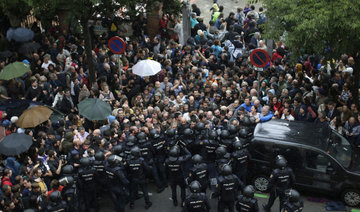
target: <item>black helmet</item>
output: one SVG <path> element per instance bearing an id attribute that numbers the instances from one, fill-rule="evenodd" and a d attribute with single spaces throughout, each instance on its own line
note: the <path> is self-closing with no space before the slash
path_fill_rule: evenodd
<path id="1" fill-rule="evenodd" d="M 245 138 L 248 136 L 248 132 L 246 128 L 242 128 L 239 132 L 240 137 Z"/>
<path id="2" fill-rule="evenodd" d="M 241 141 L 237 139 L 237 140 L 234 141 L 233 145 L 234 149 L 239 150 L 241 150 L 243 147 L 243 145 Z"/>
<path id="3" fill-rule="evenodd" d="M 199 131 L 206 129 L 205 128 L 205 124 L 201 122 L 198 122 L 196 125 L 196 130 Z"/>
<path id="4" fill-rule="evenodd" d="M 216 155 L 219 157 L 223 157 L 227 152 L 225 148 L 226 147 L 220 146 L 215 150 Z"/>
<path id="5" fill-rule="evenodd" d="M 191 182 L 189 188 L 190 186 L 190 191 L 193 193 L 199 193 L 201 188 L 201 184 L 199 182 L 195 180 L 196 181 Z"/>
<path id="6" fill-rule="evenodd" d="M 69 174 L 67 175 L 73 174 L 74 168 L 72 165 L 65 165 L 62 169 L 62 173 L 65 174 Z"/>
<path id="7" fill-rule="evenodd" d="M 220 135 L 222 139 L 225 139 L 229 137 L 230 135 L 229 131 L 227 130 L 222 130 L 221 133 L 221 135 Z"/>
<path id="8" fill-rule="evenodd" d="M 223 164 L 222 170 L 222 174 L 225 176 L 227 176 L 232 174 L 232 169 L 230 165 L 226 164 L 224 166 Z"/>
<path id="9" fill-rule="evenodd" d="M 176 145 L 172 147 L 171 148 L 169 152 L 169 160 L 172 161 L 176 161 L 179 156 L 180 152 L 180 150 L 178 146 Z"/>
<path id="10" fill-rule="evenodd" d="M 118 164 L 122 161 L 122 158 L 116 155 L 110 155 L 107 160 L 110 166 L 112 166 Z"/>
<path id="11" fill-rule="evenodd" d="M 80 159 L 80 163 L 82 167 L 86 167 L 90 166 L 91 162 L 91 160 L 87 157 L 82 158 Z"/>
<path id="12" fill-rule="evenodd" d="M 160 135 L 156 129 L 151 129 L 149 133 L 152 138 L 159 138 L 160 136 Z"/>
<path id="13" fill-rule="evenodd" d="M 132 155 L 135 159 L 136 158 L 140 157 L 140 153 L 141 151 L 139 147 L 136 146 L 132 148 L 131 151 L 131 157 Z"/>
<path id="14" fill-rule="evenodd" d="M 187 128 L 183 131 L 183 135 L 188 137 L 192 135 L 193 134 L 193 130 L 189 129 L 191 128 Z"/>
<path id="15" fill-rule="evenodd" d="M 26 209 L 22 212 L 37 212 L 37 210 L 33 209 Z"/>
<path id="16" fill-rule="evenodd" d="M 136 144 L 137 140 L 136 137 L 131 135 L 131 137 L 130 135 L 127 139 L 127 143 L 125 143 L 129 146 L 132 146 Z"/>
<path id="17" fill-rule="evenodd" d="M 65 185 L 70 185 L 70 186 L 74 184 L 74 180 L 73 177 L 69 176 L 65 177 L 64 177 L 59 180 L 59 183 L 64 186 Z"/>
<path id="18" fill-rule="evenodd" d="M 123 146 L 121 145 L 116 145 L 113 149 L 115 155 L 120 155 L 123 151 Z"/>
<path id="19" fill-rule="evenodd" d="M 51 193 L 49 196 L 50 201 L 53 202 L 60 202 L 61 200 L 61 192 L 57 190 L 56 190 L 52 192 Z"/>
<path id="20" fill-rule="evenodd" d="M 210 131 L 209 132 L 209 138 L 215 140 L 217 137 L 218 136 L 216 130 L 212 130 Z"/>
<path id="21" fill-rule="evenodd" d="M 95 160 L 98 161 L 104 161 L 105 159 L 104 153 L 101 151 L 99 151 L 95 153 Z"/>
<path id="22" fill-rule="evenodd" d="M 167 130 L 166 133 L 167 136 L 171 137 L 175 136 L 176 132 L 175 129 L 171 128 Z"/>
<path id="23" fill-rule="evenodd" d="M 287 165 L 287 161 L 282 155 L 278 155 L 276 158 L 276 162 L 275 163 L 278 168 L 285 168 Z"/>
<path id="24" fill-rule="evenodd" d="M 146 140 L 147 135 L 146 134 L 145 132 L 139 132 L 137 135 L 137 139 L 140 140 Z"/>
<path id="25" fill-rule="evenodd" d="M 300 200 L 300 196 L 299 192 L 294 189 L 290 189 L 286 194 L 290 201 L 290 202 L 294 203 L 299 201 Z"/>
<path id="26" fill-rule="evenodd" d="M 256 118 L 254 116 L 250 116 L 249 118 L 251 125 L 255 124 L 256 122 Z"/>
<path id="27" fill-rule="evenodd" d="M 253 186 L 251 185 L 249 185 L 245 187 L 243 191 L 243 195 L 247 197 L 252 198 L 254 197 L 255 190 Z"/>
<path id="28" fill-rule="evenodd" d="M 194 164 L 198 164 L 202 162 L 202 156 L 198 155 L 200 154 L 194 154 L 196 155 L 192 156 L 192 161 Z"/>
<path id="29" fill-rule="evenodd" d="M 244 126 L 250 126 L 251 124 L 251 122 L 248 116 L 247 116 L 243 117 L 243 118 L 242 122 Z"/>
<path id="30" fill-rule="evenodd" d="M 228 128 L 228 130 L 231 135 L 235 135 L 237 132 L 237 127 L 234 125 L 229 125 Z"/>

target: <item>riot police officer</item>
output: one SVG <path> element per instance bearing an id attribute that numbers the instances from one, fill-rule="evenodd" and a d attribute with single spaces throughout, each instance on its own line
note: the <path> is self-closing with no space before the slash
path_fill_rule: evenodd
<path id="1" fill-rule="evenodd" d="M 139 132 L 137 136 L 139 146 L 138 144 L 138 146 L 140 149 L 141 155 L 148 164 L 152 166 L 152 168 L 151 173 L 154 179 L 155 183 L 157 187 L 157 192 L 159 193 L 163 191 L 165 187 L 161 181 L 160 180 L 158 175 L 157 168 L 152 164 L 154 163 L 153 158 L 153 152 L 151 143 L 147 142 L 147 137 L 145 133 L 143 132 Z"/>
<path id="2" fill-rule="evenodd" d="M 54 212 L 65 212 L 67 208 L 66 203 L 65 201 L 62 201 L 61 192 L 56 190 L 52 192 L 51 193 L 49 196 L 50 202 L 47 207 L 47 210 L 45 211 Z"/>
<path id="3" fill-rule="evenodd" d="M 78 198 L 76 185 L 74 182 L 74 178 L 70 176 L 66 176 L 68 177 L 64 177 L 59 180 L 59 183 L 64 186 L 61 192 L 62 192 L 62 196 L 64 200 L 65 200 L 67 205 L 68 211 L 78 211 Z"/>
<path id="4" fill-rule="evenodd" d="M 259 209 L 257 199 L 254 197 L 255 189 L 252 185 L 249 185 L 245 187 L 243 191 L 243 194 L 238 196 L 236 204 L 236 210 L 239 212 L 259 212 Z"/>
<path id="5" fill-rule="evenodd" d="M 240 140 L 237 139 L 234 143 L 233 145 L 235 151 L 231 154 L 231 158 L 234 172 L 244 184 L 246 184 L 247 172 L 248 167 L 248 163 L 251 158 L 251 156 L 249 152 L 246 148 L 243 148 L 243 146 Z"/>
<path id="6" fill-rule="evenodd" d="M 226 164 L 230 164 L 231 162 L 231 157 L 230 153 L 227 152 L 224 146 L 219 146 L 215 151 L 217 158 L 215 161 L 216 170 L 217 172 L 217 176 L 220 175 L 222 168 L 222 166 Z"/>
<path id="7" fill-rule="evenodd" d="M 166 158 L 165 147 L 165 138 L 155 129 L 151 129 L 149 133 L 150 135 L 150 141 L 152 146 L 153 154 L 154 165 L 157 170 L 159 177 L 160 181 L 163 182 L 164 186 L 167 186 L 166 172 L 165 170 L 164 163 Z"/>
<path id="8" fill-rule="evenodd" d="M 113 154 L 114 154 L 120 157 L 125 158 L 124 150 L 124 146 L 121 144 L 119 144 L 113 147 Z"/>
<path id="9" fill-rule="evenodd" d="M 218 212 L 223 212 L 225 208 L 229 208 L 229 212 L 233 212 L 234 210 L 235 201 L 240 188 L 241 190 L 244 186 L 244 185 L 239 179 L 236 175 L 232 174 L 232 169 L 230 165 L 226 164 L 222 167 L 222 172 L 218 179 L 217 189 L 215 193 L 214 192 L 214 197 L 219 197 L 218 206 Z"/>
<path id="10" fill-rule="evenodd" d="M 179 146 L 175 145 L 170 150 L 168 154 L 168 157 L 165 162 L 165 166 L 168 174 L 168 179 L 172 193 L 172 197 L 174 206 L 178 205 L 176 189 L 178 185 L 181 189 L 181 199 L 182 203 L 184 202 L 186 194 L 185 192 L 186 186 L 183 173 L 181 169 L 182 165 L 183 162 L 188 160 L 191 156 L 191 153 L 184 147 Z"/>
<path id="11" fill-rule="evenodd" d="M 106 182 L 110 191 L 112 200 L 115 206 L 116 211 L 119 212 L 124 212 L 125 210 L 125 200 L 128 195 L 129 195 L 128 191 L 126 187 L 128 186 L 129 182 L 125 176 L 121 167 L 122 158 L 116 155 L 112 155 L 107 159 L 108 163 L 108 164 L 105 168 L 106 178 Z"/>
<path id="12" fill-rule="evenodd" d="M 194 141 L 195 141 L 194 137 L 195 137 L 193 130 L 189 128 L 185 128 L 182 132 L 182 134 L 178 144 L 181 146 L 185 147 L 189 150 L 192 155 L 196 154 L 197 148 L 196 150 L 197 146 Z M 182 167 L 184 175 L 184 176 L 188 176 L 190 171 L 191 166 L 192 168 L 192 164 L 191 160 L 188 160 L 183 163 Z"/>
<path id="13" fill-rule="evenodd" d="M 188 195 L 185 200 L 183 204 L 183 207 L 182 212 L 209 212 L 211 208 L 207 197 L 205 193 L 201 193 L 201 185 L 198 181 L 194 181 L 190 183 L 190 190 L 191 194 Z"/>
<path id="14" fill-rule="evenodd" d="M 95 160 L 94 160 L 92 165 L 95 170 L 96 170 L 97 174 L 97 176 L 95 180 L 97 184 L 97 191 L 100 191 L 100 189 L 105 187 L 103 179 L 105 179 L 105 157 L 103 152 L 101 151 L 99 151 L 95 153 Z"/>
<path id="15" fill-rule="evenodd" d="M 242 141 L 243 147 L 243 148 L 247 148 L 249 146 L 251 138 L 251 133 L 249 133 L 249 131 L 247 127 L 244 127 L 240 129 L 239 132 L 240 140 Z"/>
<path id="16" fill-rule="evenodd" d="M 300 200 L 300 195 L 296 190 L 292 189 L 290 189 L 290 190 L 286 192 L 286 197 L 287 199 L 284 204 L 282 209 L 281 212 L 301 212 L 303 209 L 303 202 L 304 201 Z"/>
<path id="17" fill-rule="evenodd" d="M 197 181 L 200 183 L 201 189 L 200 187 L 201 192 L 205 193 L 209 183 L 209 178 L 208 174 L 207 165 L 206 164 L 202 162 L 202 157 L 198 154 L 197 154 L 192 157 L 193 166 L 190 170 L 188 181 L 188 182 Z"/>
<path id="18" fill-rule="evenodd" d="M 135 147 L 131 149 L 131 157 L 127 160 L 126 167 L 127 171 L 130 181 L 130 208 L 134 210 L 134 205 L 135 197 L 137 193 L 139 185 L 143 193 L 145 202 L 145 209 L 151 208 L 152 202 L 150 202 L 147 187 L 145 175 L 145 170 L 151 171 L 152 167 L 148 165 L 144 159 L 140 156 L 140 149 L 137 147 Z"/>
<path id="19" fill-rule="evenodd" d="M 287 167 L 287 161 L 282 155 L 278 155 L 276 158 L 275 165 L 276 163 L 277 168 L 275 168 L 270 176 L 269 185 L 268 184 L 268 189 L 270 189 L 270 197 L 267 204 L 262 206 L 266 211 L 270 211 L 271 208 L 277 196 L 278 198 L 279 196 L 280 204 L 280 212 L 283 205 L 285 198 L 285 191 L 290 188 L 292 187 L 292 186 L 295 182 L 295 176 L 291 168 Z"/>
<path id="20" fill-rule="evenodd" d="M 131 149 L 136 146 L 137 142 L 137 138 L 135 136 L 132 135 L 128 136 L 128 137 L 126 141 L 124 153 L 125 155 L 125 159 L 126 159 L 130 158 L 131 154 Z"/>
<path id="21" fill-rule="evenodd" d="M 219 146 L 218 139 L 217 140 L 218 136 L 216 130 L 210 130 L 208 134 L 208 139 L 205 140 L 203 144 L 202 152 L 201 156 L 202 155 L 207 164 L 209 172 L 209 177 L 212 178 L 216 177 L 216 172 L 215 163 L 216 155 L 215 151 L 218 147 Z"/>
<path id="22" fill-rule="evenodd" d="M 78 180 L 79 188 L 84 207 L 83 210 L 85 211 L 89 211 L 92 205 L 98 211 L 98 207 L 96 195 L 96 182 L 95 180 L 97 176 L 97 174 L 96 170 L 91 167 L 91 163 L 90 158 L 86 157 L 87 158 L 83 158 L 80 160 L 81 168 L 78 174 Z"/>
<path id="23" fill-rule="evenodd" d="M 221 140 L 220 138 L 220 145 L 225 147 L 227 151 L 231 151 L 232 147 L 232 144 L 233 140 L 230 136 L 230 132 L 227 130 L 222 130 L 220 136 Z"/>

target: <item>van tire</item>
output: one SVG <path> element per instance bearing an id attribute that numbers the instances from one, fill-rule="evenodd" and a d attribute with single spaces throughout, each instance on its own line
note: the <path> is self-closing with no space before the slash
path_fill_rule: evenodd
<path id="1" fill-rule="evenodd" d="M 253 178 L 253 184 L 256 190 L 260 191 L 261 192 L 266 192 L 268 189 L 269 180 L 267 176 L 263 175 L 258 175 Z"/>
<path id="2" fill-rule="evenodd" d="M 348 189 L 344 191 L 343 191 L 341 195 L 342 200 L 344 201 L 346 205 L 353 207 L 359 206 L 360 204 L 360 192 L 358 190 L 352 189 Z"/>

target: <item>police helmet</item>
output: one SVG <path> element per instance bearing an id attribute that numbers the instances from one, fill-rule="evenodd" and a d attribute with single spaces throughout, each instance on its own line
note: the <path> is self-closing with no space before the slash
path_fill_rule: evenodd
<path id="1" fill-rule="evenodd" d="M 116 145 L 113 149 L 115 155 L 120 155 L 123 151 L 123 146 L 121 145 Z"/>
<path id="2" fill-rule="evenodd" d="M 199 182 L 195 180 L 196 181 L 191 182 L 189 188 L 190 186 L 190 191 L 193 193 L 198 193 L 200 192 L 201 186 Z"/>
<path id="3" fill-rule="evenodd" d="M 180 151 L 179 147 L 175 145 L 175 146 L 172 147 L 169 152 L 169 160 L 172 161 L 176 161 L 179 156 L 180 152 Z"/>
<path id="4" fill-rule="evenodd" d="M 278 155 L 276 158 L 276 162 L 275 162 L 277 167 L 280 168 L 285 168 L 287 165 L 287 161 L 282 155 Z"/>
<path id="5" fill-rule="evenodd" d="M 146 140 L 147 135 L 146 134 L 145 132 L 139 132 L 137 135 L 137 139 L 140 140 Z"/>
<path id="6" fill-rule="evenodd" d="M 110 155 L 107 160 L 110 166 L 112 166 L 118 164 L 122 161 L 122 158 L 116 155 Z"/>
<path id="7" fill-rule="evenodd" d="M 62 169 L 63 174 L 68 174 L 68 175 L 73 173 L 74 169 L 75 168 L 71 165 L 65 165 Z"/>
<path id="8" fill-rule="evenodd" d="M 222 130 L 221 133 L 221 135 L 220 135 L 222 139 L 225 139 L 229 137 L 230 135 L 229 131 L 227 130 Z"/>
<path id="9" fill-rule="evenodd" d="M 190 128 L 186 128 L 183 132 L 183 135 L 188 137 L 192 135 L 193 133 L 193 132 Z"/>
<path id="10" fill-rule="evenodd" d="M 212 130 L 210 131 L 209 132 L 209 138 L 215 140 L 217 137 L 218 136 L 216 130 Z"/>
<path id="11" fill-rule="evenodd" d="M 37 210 L 33 209 L 26 209 L 22 212 L 37 212 Z"/>
<path id="12" fill-rule="evenodd" d="M 105 159 L 104 153 L 101 151 L 99 151 L 95 153 L 95 160 L 98 161 L 104 161 Z"/>
<path id="13" fill-rule="evenodd" d="M 174 137 L 176 133 L 175 129 L 171 128 L 166 131 L 166 135 L 170 137 Z"/>
<path id="14" fill-rule="evenodd" d="M 60 202 L 61 200 L 61 192 L 57 190 L 56 190 L 52 192 L 51 193 L 49 196 L 50 201 L 53 202 Z"/>
<path id="15" fill-rule="evenodd" d="M 202 162 L 202 156 L 198 155 L 200 154 L 194 154 L 196 155 L 192 156 L 192 161 L 194 164 L 198 164 Z"/>
<path id="16" fill-rule="evenodd" d="M 201 122 L 198 122 L 196 125 L 196 130 L 200 131 L 205 129 L 205 124 Z"/>
<path id="17" fill-rule="evenodd" d="M 246 128 L 241 128 L 243 129 L 240 129 L 239 133 L 240 137 L 245 138 L 248 136 L 248 132 Z"/>
<path id="18" fill-rule="evenodd" d="M 255 124 L 256 122 L 256 118 L 253 116 L 249 117 L 249 118 L 251 125 Z"/>
<path id="19" fill-rule="evenodd" d="M 250 126 L 251 124 L 251 122 L 248 116 L 245 116 L 242 120 L 243 125 L 246 126 Z"/>
<path id="20" fill-rule="evenodd" d="M 225 148 L 226 147 L 220 146 L 215 150 L 216 155 L 219 157 L 223 157 L 227 152 Z"/>
<path id="21" fill-rule="evenodd" d="M 149 133 L 151 137 L 155 139 L 160 137 L 160 135 L 156 129 L 151 129 Z"/>
<path id="22" fill-rule="evenodd" d="M 243 191 L 243 195 L 247 197 L 252 198 L 254 197 L 255 190 L 253 186 L 251 185 L 249 185 L 245 187 Z"/>
<path id="23" fill-rule="evenodd" d="M 131 135 L 131 137 L 130 135 L 127 139 L 127 141 L 126 145 L 131 146 L 135 145 L 137 141 L 136 137 Z"/>
<path id="24" fill-rule="evenodd" d="M 74 183 L 74 178 L 70 176 L 66 176 L 68 177 L 64 177 L 59 180 L 59 183 L 64 186 L 67 185 L 73 185 Z"/>
<path id="25" fill-rule="evenodd" d="M 234 125 L 229 125 L 228 128 L 228 130 L 231 135 L 235 135 L 237 132 L 237 127 Z"/>
<path id="26" fill-rule="evenodd" d="M 223 164 L 222 170 L 222 174 L 225 176 L 227 176 L 232 174 L 232 169 L 230 165 L 226 164 L 224 166 Z"/>
<path id="27" fill-rule="evenodd" d="M 243 145 L 241 141 L 237 139 L 237 140 L 234 141 L 233 145 L 234 149 L 239 150 L 241 150 L 243 147 Z"/>
<path id="28" fill-rule="evenodd" d="M 131 151 L 131 157 L 132 155 L 135 159 L 136 158 L 140 157 L 140 148 L 136 146 L 132 148 Z"/>
<path id="29" fill-rule="evenodd" d="M 82 167 L 86 167 L 90 166 L 91 162 L 90 158 L 86 157 L 80 159 L 80 164 Z"/>
<path id="30" fill-rule="evenodd" d="M 294 189 L 291 189 L 286 193 L 288 198 L 289 198 L 290 202 L 294 203 L 299 201 L 300 200 L 300 196 L 299 192 Z"/>

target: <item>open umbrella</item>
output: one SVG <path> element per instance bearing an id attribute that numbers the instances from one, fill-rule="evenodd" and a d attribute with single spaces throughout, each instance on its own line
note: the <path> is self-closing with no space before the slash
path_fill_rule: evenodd
<path id="1" fill-rule="evenodd" d="M 153 60 L 149 60 L 142 60 L 133 66 L 132 70 L 134 74 L 144 77 L 147 76 L 152 76 L 156 74 L 161 71 L 161 65 L 160 63 Z"/>
<path id="2" fill-rule="evenodd" d="M 3 51 L 1 51 L 0 54 L 0 58 L 8 58 L 12 56 L 13 54 L 11 51 L 7 50 Z"/>
<path id="3" fill-rule="evenodd" d="M 21 76 L 30 71 L 30 65 L 23 62 L 14 62 L 4 67 L 4 68 L 0 74 L 0 79 L 4 80 L 8 80 Z"/>
<path id="4" fill-rule="evenodd" d="M 29 136 L 25 134 L 12 133 L 4 138 L 0 143 L 0 153 L 5 155 L 8 156 L 14 156 L 22 153 L 28 150 L 32 144 L 32 138 Z"/>
<path id="5" fill-rule="evenodd" d="M 35 106 L 28 109 L 23 112 L 16 123 L 16 125 L 22 128 L 31 128 L 35 127 L 48 120 L 53 112 L 53 111 L 45 106 L 39 105 L 40 106 Z"/>
<path id="6" fill-rule="evenodd" d="M 46 105 L 46 107 L 47 107 L 53 111 L 53 112 L 50 117 L 49 119 L 50 119 L 52 123 L 59 122 L 57 121 L 64 120 L 65 116 L 65 114 L 60 111 L 56 109 Z"/>
<path id="7" fill-rule="evenodd" d="M 101 100 L 97 98 L 88 98 L 78 103 L 79 114 L 85 117 L 90 120 L 105 120 L 111 113 L 111 107 L 108 103 Z"/>
<path id="8" fill-rule="evenodd" d="M 35 42 L 27 42 L 29 43 L 25 43 L 20 46 L 18 50 L 18 53 L 23 54 L 27 54 L 32 53 L 39 49 L 42 46 L 39 43 Z"/>
<path id="9" fill-rule="evenodd" d="M 13 41 L 20 42 L 24 42 L 32 40 L 34 36 L 34 32 L 32 30 L 25 28 L 20 27 L 15 29 L 11 28 L 7 31 L 7 37 L 8 41 L 15 40 Z"/>

